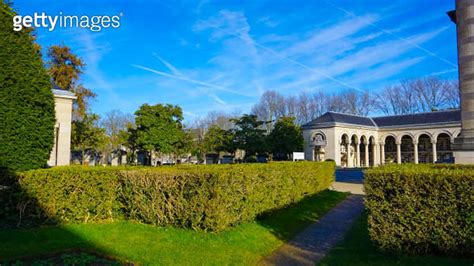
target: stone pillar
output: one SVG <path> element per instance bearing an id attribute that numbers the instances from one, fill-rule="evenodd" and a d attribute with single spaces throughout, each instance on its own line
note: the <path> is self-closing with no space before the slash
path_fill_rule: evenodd
<path id="1" fill-rule="evenodd" d="M 418 150 L 418 142 L 416 141 L 413 142 L 414 148 L 414 163 L 417 164 L 419 163 Z"/>
<path id="2" fill-rule="evenodd" d="M 381 160 L 381 164 L 384 165 L 386 161 L 385 154 L 385 143 L 382 143 L 380 144 L 381 148 L 381 157 L 380 155 Z"/>
<path id="3" fill-rule="evenodd" d="M 360 157 L 360 145 L 358 142 L 356 145 L 356 167 L 360 167 L 361 166 L 360 163 L 361 162 Z"/>
<path id="4" fill-rule="evenodd" d="M 437 159 L 437 149 L 436 145 L 437 147 L 436 142 L 437 144 L 436 140 L 432 140 L 432 151 L 433 159 L 433 163 L 436 163 Z"/>
<path id="5" fill-rule="evenodd" d="M 456 0 L 456 6 L 455 19 L 457 26 L 458 67 L 459 75 L 459 81 L 461 101 L 461 121 L 462 127 L 460 136 L 456 138 L 453 147 L 455 159 L 455 163 L 474 163 L 474 1 L 470 0 Z"/>
<path id="6" fill-rule="evenodd" d="M 377 158 L 377 148 L 378 144 L 374 143 L 372 146 L 372 156 L 373 166 L 377 166 L 378 165 Z"/>
<path id="7" fill-rule="evenodd" d="M 397 164 L 401 164 L 401 144 L 400 142 L 396 142 L 397 154 Z"/>
<path id="8" fill-rule="evenodd" d="M 365 145 L 365 162 L 364 166 L 367 167 L 369 167 L 370 166 L 369 161 L 369 145 L 367 142 Z"/>
<path id="9" fill-rule="evenodd" d="M 349 167 L 349 168 L 354 166 L 353 163 L 351 152 L 352 145 L 351 144 L 347 144 L 347 149 L 346 147 L 347 155 L 347 167 Z"/>

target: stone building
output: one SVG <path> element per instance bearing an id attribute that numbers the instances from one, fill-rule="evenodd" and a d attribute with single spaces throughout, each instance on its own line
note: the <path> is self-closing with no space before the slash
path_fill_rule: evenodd
<path id="1" fill-rule="evenodd" d="M 48 161 L 48 165 L 51 166 L 70 165 L 70 157 L 71 153 L 70 149 L 71 143 L 71 132 L 72 110 L 72 105 L 76 97 L 72 92 L 65 90 L 61 89 L 54 84 L 52 84 L 53 88 L 52 90 L 54 95 L 55 103 L 55 109 L 56 121 L 54 135 L 54 145 L 50 155 L 50 159 Z"/>
<path id="2" fill-rule="evenodd" d="M 303 126 L 303 134 L 305 141 L 305 160 L 322 161 L 329 159 L 334 160 L 338 166 L 349 167 L 362 167 L 375 166 L 390 162 L 399 163 L 409 162 L 416 163 L 453 162 L 454 158 L 452 144 L 461 131 L 461 114 L 460 110 L 445 111 L 393 116 L 373 117 L 358 116 L 334 112 L 328 112 Z"/>
<path id="3" fill-rule="evenodd" d="M 456 25 L 457 31 L 458 63 L 461 108 L 459 110 L 403 115 L 379 117 L 374 118 L 329 112 L 303 126 L 303 133 L 305 141 L 305 159 L 321 161 L 327 159 L 334 160 L 338 166 L 350 167 L 375 166 L 391 162 L 401 163 L 406 162 L 420 163 L 451 162 L 466 164 L 474 164 L 474 0 L 456 0 L 456 9 L 447 13 Z"/>

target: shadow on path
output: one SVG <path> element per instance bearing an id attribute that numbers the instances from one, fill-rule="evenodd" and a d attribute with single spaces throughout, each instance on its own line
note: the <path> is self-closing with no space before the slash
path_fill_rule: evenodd
<path id="1" fill-rule="evenodd" d="M 267 257 L 260 263 L 266 265 L 314 265 L 322 259 L 338 241 L 342 240 L 347 232 L 355 221 L 362 213 L 364 208 L 363 199 L 362 195 L 351 195 L 326 214 L 317 222 L 308 227 L 294 238 Z"/>

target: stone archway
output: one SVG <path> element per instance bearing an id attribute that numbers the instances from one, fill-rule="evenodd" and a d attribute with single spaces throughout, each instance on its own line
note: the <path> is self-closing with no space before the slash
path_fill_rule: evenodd
<path id="1" fill-rule="evenodd" d="M 385 138 L 384 145 L 384 154 L 385 162 L 382 163 L 392 163 L 397 162 L 397 147 L 396 140 L 394 136 L 388 136 Z"/>
<path id="2" fill-rule="evenodd" d="M 415 162 L 414 149 L 414 145 L 413 138 L 409 135 L 403 135 L 401 139 L 400 145 L 402 146 L 400 147 L 401 153 L 401 163 L 411 163 Z"/>
<path id="3" fill-rule="evenodd" d="M 348 135 L 347 134 L 343 134 L 341 137 L 340 142 L 340 148 L 341 166 L 344 167 L 348 167 L 348 163 L 349 161 L 348 159 L 350 147 L 350 140 Z"/>
<path id="4" fill-rule="evenodd" d="M 358 167 L 361 166 L 357 163 L 360 162 L 360 152 L 358 154 L 357 150 L 358 151 L 360 147 L 359 145 L 360 145 L 358 136 L 354 134 L 351 138 L 350 147 L 349 145 L 350 148 L 348 152 L 348 163 L 349 167 Z"/>
<path id="5" fill-rule="evenodd" d="M 446 133 L 442 133 L 437 136 L 436 143 L 437 156 L 436 161 L 438 162 L 453 163 L 454 161 L 453 153 L 451 147 L 451 136 Z"/>
<path id="6" fill-rule="evenodd" d="M 418 138 L 418 162 L 421 163 L 431 163 L 433 162 L 433 158 L 432 141 L 430 136 L 426 134 L 421 134 Z"/>

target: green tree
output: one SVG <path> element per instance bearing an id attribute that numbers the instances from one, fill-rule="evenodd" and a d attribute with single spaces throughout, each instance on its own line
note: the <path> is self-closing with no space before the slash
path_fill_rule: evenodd
<path id="1" fill-rule="evenodd" d="M 72 135 L 71 142 L 73 149 L 81 152 L 81 164 L 85 164 L 85 156 L 95 154 L 103 149 L 107 142 L 107 138 L 106 134 L 105 129 L 98 126 L 99 116 L 95 114 L 86 114 L 82 120 L 76 120 L 72 122 Z"/>
<path id="2" fill-rule="evenodd" d="M 244 114 L 240 118 L 231 120 L 235 125 L 235 129 L 231 130 L 232 134 L 234 135 L 234 139 L 235 147 L 239 149 L 245 150 L 245 157 L 247 158 L 266 151 L 265 144 L 265 130 L 261 128 L 264 122 L 258 120 L 256 115 L 252 115 Z"/>
<path id="3" fill-rule="evenodd" d="M 275 159 L 280 160 L 288 160 L 293 152 L 302 150 L 304 145 L 304 141 L 301 128 L 295 124 L 295 117 L 281 117 L 275 124 L 274 128 L 268 136 L 267 141 L 268 147 Z"/>
<path id="4" fill-rule="evenodd" d="M 169 104 L 165 105 L 161 104 L 153 105 L 144 104 L 135 112 L 136 132 L 136 143 L 139 147 L 149 151 L 155 151 L 167 154 L 174 153 L 180 144 L 184 137 L 185 139 L 182 121 L 183 119 L 182 109 L 178 106 L 174 106 Z"/>
<path id="5" fill-rule="evenodd" d="M 7 168 L 13 170 L 26 170 L 45 166 L 50 155 L 54 140 L 54 126 L 55 122 L 54 99 L 49 78 L 41 59 L 35 48 L 31 31 L 12 31 L 12 21 L 16 13 L 5 3 L 1 0 L 0 5 L 0 119 L 1 123 L 0 130 L 0 168 Z"/>
<path id="6" fill-rule="evenodd" d="M 84 70 L 85 64 L 81 58 L 74 54 L 68 46 L 62 45 L 53 45 L 48 48 L 47 55 L 48 60 L 46 64 L 48 68 L 48 71 L 54 82 L 60 87 L 74 92 L 77 98 L 73 107 L 73 114 L 74 120 L 82 119 L 87 113 L 89 101 L 97 96 L 96 94 L 89 89 L 78 83 L 80 76 Z"/>
<path id="7" fill-rule="evenodd" d="M 221 128 L 217 125 L 212 125 L 207 131 L 204 136 L 203 145 L 203 150 L 206 152 L 213 152 L 217 153 L 225 151 L 233 153 L 236 150 L 232 147 L 233 139 L 233 135 L 231 131 L 225 130 Z"/>

